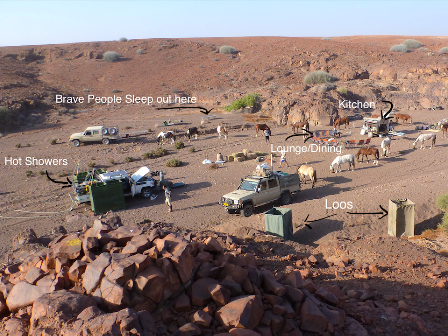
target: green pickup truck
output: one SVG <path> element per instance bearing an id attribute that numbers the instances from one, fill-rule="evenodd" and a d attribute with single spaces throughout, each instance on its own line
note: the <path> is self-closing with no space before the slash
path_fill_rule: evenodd
<path id="1" fill-rule="evenodd" d="M 223 196 L 219 202 L 219 204 L 225 207 L 228 213 L 239 213 L 247 218 L 252 215 L 255 207 L 259 206 L 279 200 L 282 205 L 290 204 L 292 200 L 292 195 L 300 190 L 300 178 L 298 174 L 288 174 L 281 172 L 275 172 L 268 176 L 246 176 L 241 182 L 238 188 L 234 191 Z"/>

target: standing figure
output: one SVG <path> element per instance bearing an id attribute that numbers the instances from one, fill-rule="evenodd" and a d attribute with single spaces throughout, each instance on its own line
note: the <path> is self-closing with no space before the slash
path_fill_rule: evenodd
<path id="1" fill-rule="evenodd" d="M 281 151 L 280 166 L 281 167 L 283 162 L 286 163 L 287 167 L 289 167 L 289 165 L 287 161 L 286 160 L 286 152 L 284 149 Z"/>
<path id="2" fill-rule="evenodd" d="M 168 212 L 172 212 L 173 210 L 172 211 L 171 194 L 171 188 L 164 185 L 163 188 L 163 189 L 165 192 L 165 204 L 167 204 L 169 208 Z"/>
<path id="3" fill-rule="evenodd" d="M 265 137 L 266 141 L 266 142 L 270 142 L 269 138 L 271 134 L 270 129 L 265 129 L 264 132 Z"/>

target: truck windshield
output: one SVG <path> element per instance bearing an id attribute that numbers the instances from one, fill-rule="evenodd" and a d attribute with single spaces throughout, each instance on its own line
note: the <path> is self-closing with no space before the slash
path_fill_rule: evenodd
<path id="1" fill-rule="evenodd" d="M 258 183 L 254 181 L 250 181 L 244 180 L 246 181 L 243 181 L 239 188 L 240 190 L 255 191 L 257 190 L 257 187 Z"/>

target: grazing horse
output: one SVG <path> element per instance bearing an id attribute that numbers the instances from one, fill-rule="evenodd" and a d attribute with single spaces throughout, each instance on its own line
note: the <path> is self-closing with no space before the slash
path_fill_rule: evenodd
<path id="1" fill-rule="evenodd" d="M 403 126 L 404 122 L 408 123 L 408 122 L 412 123 L 412 119 L 411 116 L 410 116 L 406 114 L 396 114 L 395 117 L 395 122 L 398 123 L 398 120 L 402 119 L 402 124 Z"/>
<path id="2" fill-rule="evenodd" d="M 443 123 L 441 126 L 441 128 L 443 133 L 442 137 L 443 136 L 445 139 L 447 134 L 448 128 L 448 123 Z"/>
<path id="3" fill-rule="evenodd" d="M 189 140 L 190 140 L 192 136 L 195 136 L 195 139 L 198 139 L 198 136 L 199 132 L 197 127 L 192 127 L 187 130 L 187 136 Z"/>
<path id="4" fill-rule="evenodd" d="M 158 134 L 157 141 L 158 145 L 162 144 L 163 146 L 165 139 L 171 139 L 172 141 L 172 143 L 174 143 L 176 139 L 174 132 L 170 131 L 166 132 L 162 132 Z"/>
<path id="5" fill-rule="evenodd" d="M 346 154 L 348 155 L 338 156 L 335 158 L 330 166 L 330 171 L 334 173 L 335 172 L 334 167 L 336 164 L 336 174 L 339 169 L 340 173 L 342 171 L 340 165 L 343 163 L 349 163 L 349 170 L 351 166 L 353 166 L 352 170 L 356 169 L 355 168 L 355 160 L 353 155 L 351 154 Z"/>
<path id="6" fill-rule="evenodd" d="M 383 152 L 383 156 L 387 157 L 387 153 L 388 151 L 390 155 L 391 153 L 390 147 L 391 143 L 391 138 L 388 136 L 382 141 L 381 146 Z"/>
<path id="7" fill-rule="evenodd" d="M 255 127 L 256 132 L 256 136 L 258 136 L 258 132 L 260 131 L 269 130 L 270 132 L 270 129 L 268 125 L 264 124 L 256 124 Z M 272 133 L 271 134 L 272 136 Z"/>
<path id="8" fill-rule="evenodd" d="M 317 177 L 316 170 L 310 166 L 304 165 L 303 165 L 298 168 L 298 173 L 300 176 L 300 177 L 304 179 L 305 176 L 307 176 L 311 179 L 312 183 L 312 188 L 313 188 L 316 181 L 317 181 Z"/>
<path id="9" fill-rule="evenodd" d="M 224 135 L 225 140 L 227 140 L 228 134 L 228 133 L 227 129 L 223 126 L 218 126 L 217 128 L 217 132 L 219 136 L 219 139 L 221 139 L 221 136 Z"/>
<path id="10" fill-rule="evenodd" d="M 371 147 L 361 147 L 356 155 L 358 163 L 359 161 L 359 157 L 361 154 L 361 162 L 363 162 L 364 155 L 366 157 L 367 161 L 368 162 L 369 162 L 368 155 L 373 155 L 374 157 L 374 163 L 378 164 L 379 154 L 379 152 L 377 148 L 371 146 Z"/>
<path id="11" fill-rule="evenodd" d="M 431 149 L 435 146 L 436 138 L 436 134 L 432 133 L 429 134 L 420 134 L 414 142 L 412 148 L 415 149 L 417 142 L 421 141 L 421 148 L 425 148 L 424 145 L 424 141 L 427 140 L 432 140 Z"/>
<path id="12" fill-rule="evenodd" d="M 349 121 L 348 117 L 339 117 L 334 123 L 334 127 L 336 127 L 340 128 L 341 125 L 345 124 L 345 130 L 348 125 L 349 125 Z"/>
<path id="13" fill-rule="evenodd" d="M 309 130 L 309 123 L 308 121 L 304 121 L 302 122 L 297 122 L 292 125 L 292 129 L 293 133 L 296 133 L 296 130 L 302 129 Z"/>

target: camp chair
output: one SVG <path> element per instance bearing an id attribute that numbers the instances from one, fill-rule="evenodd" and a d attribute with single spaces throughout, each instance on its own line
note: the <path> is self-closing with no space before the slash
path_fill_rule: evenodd
<path id="1" fill-rule="evenodd" d="M 333 146 L 337 146 L 338 145 L 338 141 L 334 139 L 333 140 L 329 140 L 328 144 Z"/>
<path id="2" fill-rule="evenodd" d="M 365 140 L 365 145 L 366 145 L 370 144 L 371 140 L 371 138 L 369 138 Z"/>
<path id="3" fill-rule="evenodd" d="M 358 144 L 356 145 L 360 146 L 363 146 L 364 144 L 364 140 L 359 140 Z"/>

